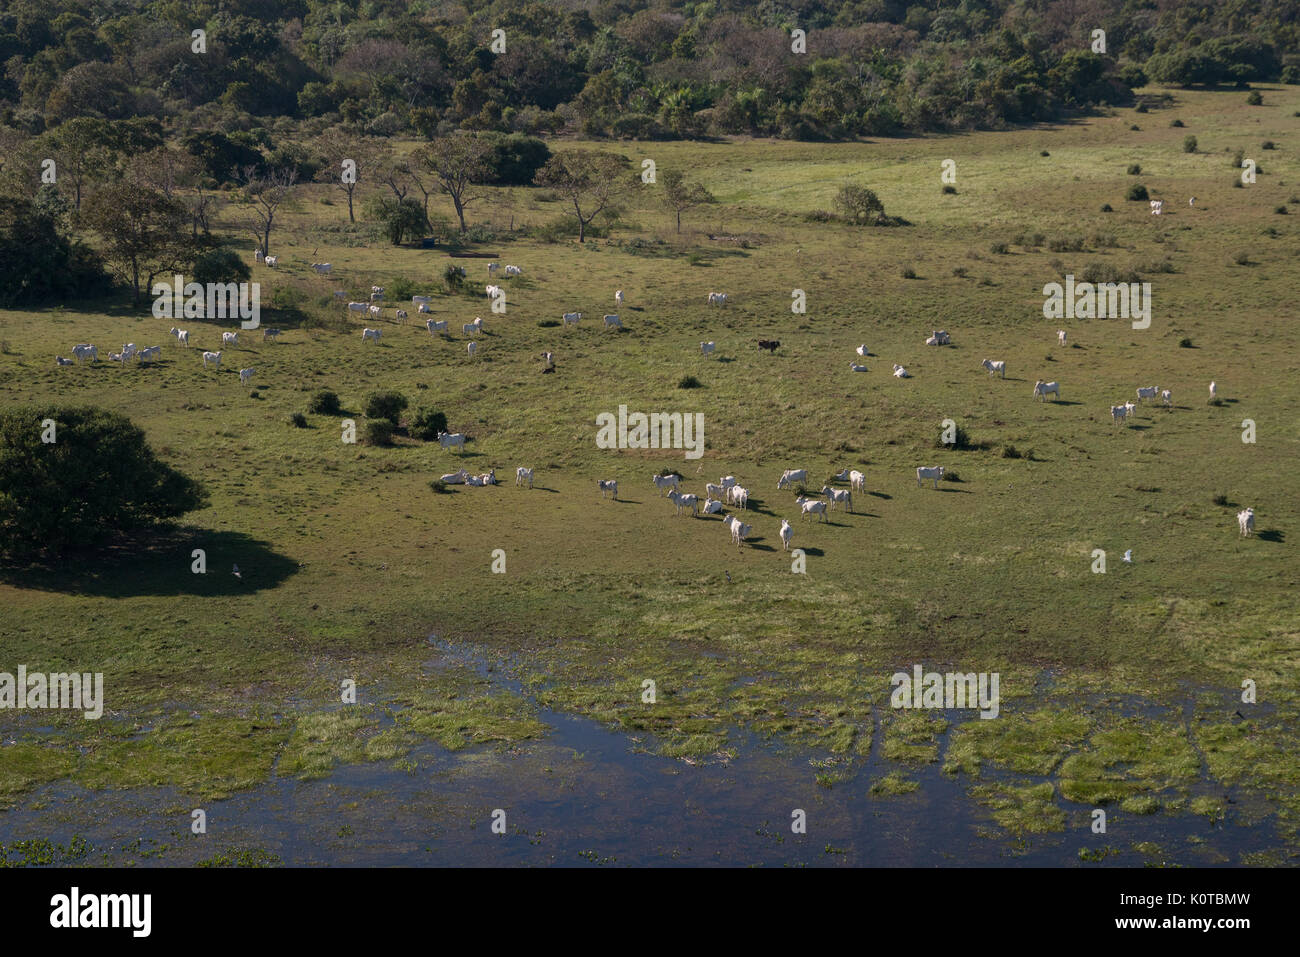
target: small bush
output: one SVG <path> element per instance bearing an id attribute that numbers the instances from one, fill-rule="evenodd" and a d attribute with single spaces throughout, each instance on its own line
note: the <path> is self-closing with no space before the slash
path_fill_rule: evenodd
<path id="1" fill-rule="evenodd" d="M 1249 265 L 1251 261 L 1248 253 L 1243 251 L 1238 253 L 1234 258 L 1234 263 L 1241 266 Z"/>
<path id="2" fill-rule="evenodd" d="M 1001 452 L 1001 457 L 1005 459 L 1020 459 L 1024 457 L 1020 451 L 1013 445 L 1007 444 L 1002 447 Z"/>
<path id="3" fill-rule="evenodd" d="M 328 390 L 320 390 L 313 394 L 308 403 L 307 411 L 314 414 L 337 415 L 341 413 L 341 405 L 339 397 L 335 392 Z"/>
<path id="4" fill-rule="evenodd" d="M 953 195 L 957 193 L 956 187 L 950 184 L 947 184 L 942 187 L 942 191 L 944 194 Z"/>
<path id="5" fill-rule="evenodd" d="M 363 432 L 363 440 L 365 444 L 373 446 L 392 446 L 393 424 L 385 419 L 370 419 L 365 424 Z"/>
<path id="6" fill-rule="evenodd" d="M 1135 109 L 1135 112 L 1141 114 L 1145 114 L 1149 112 L 1149 106 L 1145 103 L 1139 103 Z"/>
<path id="7" fill-rule="evenodd" d="M 1130 131 L 1140 131 L 1140 127 L 1135 124 L 1130 126 Z"/>
<path id="8" fill-rule="evenodd" d="M 394 426 L 398 424 L 400 414 L 408 407 L 408 400 L 400 393 L 393 391 L 372 393 L 367 399 L 364 412 L 367 418 L 373 420 L 386 420 Z"/>
<path id="9" fill-rule="evenodd" d="M 1248 105 L 1257 106 L 1262 104 L 1262 94 L 1257 90 L 1252 90 L 1248 95 L 1246 101 Z"/>
<path id="10" fill-rule="evenodd" d="M 551 328 L 561 326 L 561 321 L 550 319 L 545 319 L 537 321 L 537 325 L 542 328 Z"/>
<path id="11" fill-rule="evenodd" d="M 443 494 L 450 492 L 450 488 L 445 482 L 440 479 L 435 479 L 430 481 L 429 486 L 434 493 Z"/>
<path id="12" fill-rule="evenodd" d="M 900 271 L 902 278 L 907 279 L 916 279 L 917 275 L 914 269 L 910 266 L 903 266 Z"/>
<path id="13" fill-rule="evenodd" d="M 1217 506 L 1226 507 L 1229 505 L 1229 499 L 1225 493 L 1218 493 L 1212 497 L 1212 503 Z"/>
<path id="14" fill-rule="evenodd" d="M 1050 155 L 1049 151 L 1045 150 L 1044 150 L 1040 152 L 1040 156 L 1043 157 L 1049 157 Z"/>
<path id="15" fill-rule="evenodd" d="M 1194 348 L 1193 342 L 1191 338 L 1187 337 L 1182 337 L 1178 344 L 1180 348 Z"/>
<path id="16" fill-rule="evenodd" d="M 1084 241 L 1083 237 L 1055 237 L 1048 241 L 1048 249 L 1053 252 L 1079 252 L 1083 250 L 1084 246 Z"/>
<path id="17" fill-rule="evenodd" d="M 444 270 L 443 275 L 443 283 L 448 292 L 456 292 L 461 289 L 466 278 L 466 272 L 463 266 L 447 265 Z"/>
<path id="18" fill-rule="evenodd" d="M 1234 152 L 1233 157 L 1232 166 L 1239 168 L 1244 160 L 1244 150 L 1239 149 Z"/>
<path id="19" fill-rule="evenodd" d="M 1171 121 L 1170 127 L 1174 128 L 1184 128 L 1184 123 L 1179 119 L 1175 119 Z"/>
<path id="20" fill-rule="evenodd" d="M 1280 205 L 1275 208 L 1275 213 L 1281 215 L 1288 215 L 1288 209 L 1286 205 Z"/>
<path id="21" fill-rule="evenodd" d="M 1182 148 L 1185 153 L 1195 153 L 1197 150 L 1198 142 L 1196 136 L 1189 134 L 1184 138 Z"/>
<path id="22" fill-rule="evenodd" d="M 1140 164 L 1130 164 L 1127 168 L 1127 175 L 1140 175 L 1142 170 Z"/>
<path id="23" fill-rule="evenodd" d="M 1271 140 L 1266 140 L 1261 143 L 1261 149 L 1266 150 L 1275 150 L 1276 146 L 1275 142 Z"/>
<path id="24" fill-rule="evenodd" d="M 1009 253 L 1009 245 L 1005 242 L 996 242 L 990 245 L 990 251 L 995 254 L 1004 255 Z"/>
<path id="25" fill-rule="evenodd" d="M 1100 207 L 1100 211 L 1106 213 L 1113 212 L 1113 208 L 1108 204 L 1104 204 Z"/>
<path id="26" fill-rule="evenodd" d="M 702 388 L 703 384 L 693 375 L 686 375 L 678 383 L 678 389 L 691 389 Z"/>
<path id="27" fill-rule="evenodd" d="M 934 447 L 940 449 L 969 450 L 976 447 L 972 442 L 969 434 L 963 427 L 958 426 L 952 443 L 944 442 L 942 433 L 936 439 L 934 443 Z"/>
<path id="28" fill-rule="evenodd" d="M 293 425 L 298 428 L 308 428 L 308 421 L 305 415 L 299 412 L 296 412 L 291 415 L 290 420 Z"/>
<path id="29" fill-rule="evenodd" d="M 952 275 L 959 278 L 964 278 L 967 274 L 968 271 L 966 267 L 962 266 L 957 266 L 952 269 Z"/>
<path id="30" fill-rule="evenodd" d="M 1149 194 L 1147 188 L 1142 184 L 1133 184 L 1128 189 L 1126 193 L 1126 199 L 1129 201 L 1145 201 L 1149 200 Z"/>
<path id="31" fill-rule="evenodd" d="M 446 414 L 426 406 L 417 409 L 410 424 L 410 432 L 413 437 L 426 441 L 436 440 L 438 433 L 448 431 Z"/>

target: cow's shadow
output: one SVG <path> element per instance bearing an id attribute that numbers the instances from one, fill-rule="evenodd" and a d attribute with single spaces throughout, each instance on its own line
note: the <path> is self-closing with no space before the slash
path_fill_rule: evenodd
<path id="1" fill-rule="evenodd" d="M 1268 529 L 1270 530 L 1260 531 L 1257 536 L 1260 540 L 1275 543 L 1283 543 L 1285 538 L 1284 532 L 1277 529 Z"/>

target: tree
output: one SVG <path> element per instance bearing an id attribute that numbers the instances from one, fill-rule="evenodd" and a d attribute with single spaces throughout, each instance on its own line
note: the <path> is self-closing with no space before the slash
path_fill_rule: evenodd
<path id="1" fill-rule="evenodd" d="M 26 200 L 0 198 L 0 308 L 13 308 L 99 294 L 111 288 L 111 283 L 95 253 L 86 246 L 72 242 L 59 231 L 55 213 L 49 207 L 53 205 L 43 190 L 37 197 L 46 201 L 43 205 Z"/>
<path id="2" fill-rule="evenodd" d="M 834 200 L 834 205 L 842 218 L 856 225 L 872 225 L 880 222 L 885 216 L 883 204 L 877 195 L 871 189 L 852 183 L 846 183 L 841 187 Z"/>
<path id="3" fill-rule="evenodd" d="M 435 139 L 427 146 L 421 155 L 420 162 L 424 169 L 433 176 L 438 191 L 447 195 L 451 200 L 460 224 L 460 232 L 466 232 L 465 208 L 482 197 L 472 188 L 483 182 L 488 174 L 492 147 L 486 139 L 465 132 Z"/>
<path id="4" fill-rule="evenodd" d="M 297 181 L 297 171 L 289 169 L 275 169 L 259 174 L 255 167 L 249 166 L 242 171 L 243 187 L 240 200 L 253 212 L 254 220 L 250 227 L 256 240 L 265 254 L 271 254 L 270 239 L 276 215 L 281 205 L 288 200 Z"/>
<path id="5" fill-rule="evenodd" d="M 15 557 L 57 554 L 73 544 L 98 542 L 115 533 L 134 530 L 176 517 L 207 504 L 203 486 L 156 458 L 142 430 L 118 413 L 93 407 L 29 408 L 10 409 L 0 414 L 0 553 Z M 55 442 L 42 442 L 43 420 L 55 420 Z"/>
<path id="6" fill-rule="evenodd" d="M 390 241 L 394 245 L 399 245 L 407 235 L 417 236 L 422 233 L 425 223 L 425 216 L 419 203 L 412 199 L 395 200 L 383 195 L 373 198 L 371 205 L 371 216 L 383 222 Z"/>
<path id="7" fill-rule="evenodd" d="M 374 138 L 357 136 L 335 129 L 322 136 L 315 146 L 328 160 L 316 177 L 318 181 L 335 185 L 346 194 L 350 222 L 355 223 L 354 203 L 360 183 L 383 165 L 385 146 Z M 345 161 L 352 161 L 345 169 Z"/>
<path id="8" fill-rule="evenodd" d="M 570 149 L 557 152 L 536 174 L 535 181 L 538 185 L 551 188 L 563 194 L 573 206 L 573 213 L 578 223 L 580 242 L 585 242 L 585 229 L 620 193 L 631 185 L 627 158 L 603 151 Z"/>
<path id="9" fill-rule="evenodd" d="M 111 165 L 112 155 L 111 145 L 115 138 L 110 124 L 101 118 L 77 117 L 64 123 L 45 136 L 56 165 L 56 174 L 60 182 L 66 181 L 72 185 L 75 209 L 80 212 L 84 188 L 93 180 L 103 175 Z"/>
<path id="10" fill-rule="evenodd" d="M 151 188 L 140 179 L 132 177 L 99 188 L 89 197 L 84 220 L 104 241 L 103 256 L 114 272 L 132 288 L 134 304 L 140 302 L 143 291 L 152 287 L 154 276 L 181 270 L 192 261 L 194 248 L 187 234 L 189 215 L 182 203 Z"/>
<path id="11" fill-rule="evenodd" d="M 663 192 L 663 201 L 676 216 L 677 233 L 681 233 L 681 217 L 683 212 L 697 206 L 716 202 L 715 198 L 709 191 L 699 184 L 690 184 L 685 181 L 683 173 L 679 170 L 669 169 L 662 174 L 659 179 Z"/>

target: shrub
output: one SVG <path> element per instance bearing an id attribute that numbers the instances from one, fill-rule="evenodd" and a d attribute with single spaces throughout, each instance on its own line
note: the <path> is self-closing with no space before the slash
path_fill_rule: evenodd
<path id="1" fill-rule="evenodd" d="M 678 389 L 693 389 L 702 387 L 702 383 L 693 375 L 687 375 L 680 380 L 678 384 Z"/>
<path id="2" fill-rule="evenodd" d="M 1198 142 L 1196 136 L 1189 134 L 1184 138 L 1182 148 L 1185 153 L 1195 153 L 1197 150 Z"/>
<path id="3" fill-rule="evenodd" d="M 910 266 L 903 266 L 900 271 L 902 278 L 907 279 L 916 279 L 917 275 L 914 269 Z"/>
<path id="4" fill-rule="evenodd" d="M 290 420 L 293 425 L 298 428 L 308 428 L 308 421 L 305 415 L 299 412 L 296 412 L 291 415 Z"/>
<path id="5" fill-rule="evenodd" d="M 1251 261 L 1247 252 L 1243 251 L 1236 254 L 1234 258 L 1234 263 L 1241 266 L 1249 265 Z"/>
<path id="6" fill-rule="evenodd" d="M 455 292 L 460 290 L 466 278 L 466 271 L 463 267 L 448 264 L 443 271 L 443 283 L 448 292 Z"/>
<path id="7" fill-rule="evenodd" d="M 1055 237 L 1048 241 L 1048 249 L 1053 252 L 1079 252 L 1083 250 L 1084 246 L 1084 242 L 1083 237 L 1078 236 L 1074 237 Z"/>
<path id="8" fill-rule="evenodd" d="M 1043 149 L 1040 153 L 1041 158 L 1042 157 L 1049 157 L 1050 155 L 1049 151 Z"/>
<path id="9" fill-rule="evenodd" d="M 320 390 L 313 394 L 308 403 L 307 411 L 314 414 L 337 415 L 341 413 L 341 405 L 339 396 L 335 392 L 328 390 Z"/>
<path id="10" fill-rule="evenodd" d="M 550 319 L 544 319 L 537 322 L 537 326 L 543 328 L 551 328 L 561 326 L 561 321 Z"/>
<path id="11" fill-rule="evenodd" d="M 1009 444 L 1002 446 L 1001 457 L 1005 459 L 1019 459 L 1024 458 L 1022 454 L 1014 445 Z"/>
<path id="12" fill-rule="evenodd" d="M 1257 90 L 1252 90 L 1248 95 L 1246 100 L 1247 104 L 1253 106 L 1262 105 L 1262 94 Z"/>
<path id="13" fill-rule="evenodd" d="M 445 482 L 440 479 L 435 479 L 430 481 L 429 486 L 435 493 L 440 494 L 450 493 L 451 489 Z"/>
<path id="14" fill-rule="evenodd" d="M 365 424 L 363 432 L 363 440 L 365 444 L 373 446 L 392 446 L 393 424 L 385 419 L 370 419 Z"/>
<path id="15" fill-rule="evenodd" d="M 1130 126 L 1130 131 L 1140 131 L 1140 127 L 1135 124 Z"/>
<path id="16" fill-rule="evenodd" d="M 1127 168 L 1127 175 L 1141 175 L 1141 168 L 1140 164 L 1130 164 Z"/>
<path id="17" fill-rule="evenodd" d="M 1113 208 L 1108 204 L 1103 204 L 1100 208 L 1100 212 L 1113 212 Z"/>
<path id="18" fill-rule="evenodd" d="M 1126 199 L 1130 201 L 1145 201 L 1149 200 L 1149 194 L 1147 188 L 1142 184 L 1132 184 L 1128 189 L 1126 193 Z"/>
<path id="19" fill-rule="evenodd" d="M 386 420 L 394 426 L 398 424 L 400 414 L 408 407 L 408 400 L 400 393 L 393 391 L 372 393 L 367 399 L 364 412 L 367 418 L 373 420 Z"/>
<path id="20" fill-rule="evenodd" d="M 952 195 L 957 193 L 956 187 L 950 184 L 945 184 L 942 188 L 942 192 L 945 194 Z"/>
<path id="21" fill-rule="evenodd" d="M 971 441 L 969 434 L 963 427 L 958 426 L 952 443 L 948 443 L 944 442 L 942 433 L 936 439 L 934 443 L 934 448 L 950 448 L 956 450 L 969 450 L 976 447 Z"/>
<path id="22" fill-rule="evenodd" d="M 966 267 L 962 266 L 957 266 L 952 269 L 952 275 L 959 278 L 964 278 L 967 274 L 968 271 Z"/>
<path id="23" fill-rule="evenodd" d="M 56 555 L 74 544 L 92 544 L 106 539 L 114 533 L 135 530 L 177 517 L 207 504 L 203 486 L 156 458 L 141 429 L 119 413 L 88 406 L 16 408 L 0 413 L 0 553 L 16 556 Z M 56 422 L 56 443 L 44 444 L 39 423 L 48 417 Z"/>
<path id="24" fill-rule="evenodd" d="M 1171 121 L 1170 127 L 1174 128 L 1184 128 L 1184 123 L 1179 119 L 1175 119 Z"/>
<path id="25" fill-rule="evenodd" d="M 410 432 L 413 437 L 427 441 L 437 440 L 438 433 L 448 431 L 446 414 L 426 406 L 417 409 L 410 423 Z"/>
<path id="26" fill-rule="evenodd" d="M 1286 205 L 1280 205 L 1275 208 L 1275 213 L 1281 215 L 1288 215 L 1288 209 Z"/>
<path id="27" fill-rule="evenodd" d="M 1266 150 L 1275 150 L 1276 146 L 1275 142 L 1271 140 L 1266 140 L 1261 143 L 1261 149 Z"/>
<path id="28" fill-rule="evenodd" d="M 1009 245 L 1005 242 L 996 242 L 990 245 L 990 251 L 995 254 L 1004 255 L 1009 253 Z"/>
<path id="29" fill-rule="evenodd" d="M 1143 102 L 1138 104 L 1135 109 L 1135 112 L 1141 114 L 1145 114 L 1149 112 L 1149 108 L 1147 104 Z"/>
<path id="30" fill-rule="evenodd" d="M 251 272 L 248 266 L 237 253 L 230 249 L 220 248 L 206 251 L 196 259 L 192 271 L 192 280 L 202 284 L 240 282 L 248 281 L 251 277 Z"/>
<path id="31" fill-rule="evenodd" d="M 834 200 L 835 209 L 843 220 L 858 225 L 875 225 L 885 218 L 885 211 L 882 202 L 873 190 L 853 183 L 845 183 L 840 188 Z"/>
<path id="32" fill-rule="evenodd" d="M 1217 506 L 1227 507 L 1229 504 L 1229 500 L 1226 493 L 1218 493 L 1212 497 L 1212 503 Z"/>

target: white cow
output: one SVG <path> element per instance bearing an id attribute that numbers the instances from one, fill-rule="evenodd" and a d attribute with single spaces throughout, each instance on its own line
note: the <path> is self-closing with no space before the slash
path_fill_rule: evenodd
<path id="1" fill-rule="evenodd" d="M 206 351 L 201 355 L 205 369 L 211 361 L 219 370 L 219 366 L 222 354 L 221 352 L 214 352 Z"/>
<path id="2" fill-rule="evenodd" d="M 1163 405 L 1168 406 L 1172 406 L 1172 397 L 1171 390 L 1162 390 L 1160 394 Z"/>
<path id="3" fill-rule="evenodd" d="M 470 476 L 466 470 L 462 468 L 456 472 L 443 475 L 440 480 L 445 484 L 465 484 Z"/>
<path id="4" fill-rule="evenodd" d="M 1116 406 L 1112 406 L 1110 410 L 1113 420 L 1113 424 L 1118 424 L 1126 419 L 1128 413 L 1128 409 L 1126 405 L 1120 405 Z"/>
<path id="5" fill-rule="evenodd" d="M 932 479 L 934 483 L 934 488 L 937 489 L 939 480 L 943 477 L 945 471 L 944 467 L 918 467 L 916 471 L 918 487 L 921 487 L 924 479 Z"/>
<path id="6" fill-rule="evenodd" d="M 792 527 L 787 520 L 782 519 L 779 533 L 783 544 L 783 550 L 789 550 L 793 533 Z"/>
<path id="7" fill-rule="evenodd" d="M 857 346 L 856 352 L 859 356 L 863 357 L 867 357 L 869 354 L 868 347 L 864 344 Z"/>
<path id="8" fill-rule="evenodd" d="M 1158 216 L 1162 214 L 1163 206 L 1163 200 L 1151 200 L 1150 203 L 1151 211 L 1152 215 Z"/>
<path id="9" fill-rule="evenodd" d="M 370 307 L 368 303 L 364 302 L 348 302 L 347 307 L 348 311 L 359 312 L 363 313 L 368 311 Z"/>
<path id="10" fill-rule="evenodd" d="M 382 307 L 373 304 L 368 307 L 368 314 L 377 318 L 382 316 Z"/>
<path id="11" fill-rule="evenodd" d="M 1216 382 L 1212 381 L 1209 386 L 1209 393 L 1212 400 L 1216 398 L 1217 394 Z"/>
<path id="12" fill-rule="evenodd" d="M 72 366 L 76 364 L 74 360 L 65 358 L 61 356 L 56 356 L 56 366 Z"/>
<path id="13" fill-rule="evenodd" d="M 474 321 L 470 323 L 463 324 L 463 334 L 472 335 L 482 332 L 483 321 L 482 317 L 477 317 Z"/>
<path id="14" fill-rule="evenodd" d="M 697 495 L 688 493 L 681 493 L 675 489 L 669 493 L 668 497 L 675 505 L 677 509 L 677 514 L 680 515 L 683 509 L 687 508 L 691 509 L 693 516 L 698 517 L 698 509 L 699 503 Z"/>
<path id="15" fill-rule="evenodd" d="M 471 341 L 467 343 L 467 355 L 472 358 L 476 355 L 478 343 L 475 341 Z"/>
<path id="16" fill-rule="evenodd" d="M 522 271 L 521 267 L 513 265 L 506 265 L 504 272 L 506 277 L 515 277 L 521 275 Z"/>
<path id="17" fill-rule="evenodd" d="M 1047 394 L 1054 394 L 1059 401 L 1060 395 L 1060 388 L 1058 382 L 1045 382 L 1039 379 L 1035 384 L 1033 393 L 1035 397 L 1039 397 L 1041 401 L 1046 401 Z"/>
<path id="18" fill-rule="evenodd" d="M 727 294 L 724 293 L 710 292 L 707 300 L 709 305 L 725 306 L 727 301 Z"/>
<path id="19" fill-rule="evenodd" d="M 822 491 L 828 498 L 829 503 L 832 510 L 837 503 L 843 505 L 849 513 L 853 513 L 851 491 L 847 489 L 836 489 L 826 486 Z"/>
<path id="20" fill-rule="evenodd" d="M 177 340 L 180 345 L 188 347 L 189 343 L 189 334 L 187 330 L 181 330 L 176 327 L 172 327 L 170 332 Z"/>
<path id="21" fill-rule="evenodd" d="M 894 377 L 903 378 L 911 377 L 909 372 L 902 366 L 894 363 L 893 372 Z"/>
<path id="22" fill-rule="evenodd" d="M 738 547 L 743 547 L 744 540 L 751 533 L 753 529 L 752 525 L 746 524 L 736 521 L 731 527 L 732 541 L 736 543 Z"/>
<path id="23" fill-rule="evenodd" d="M 413 305 L 429 304 L 432 300 L 432 297 L 428 296 L 412 296 L 411 301 Z"/>
<path id="24" fill-rule="evenodd" d="M 1058 342 L 1061 346 L 1065 346 L 1067 343 L 1067 334 L 1065 330 L 1058 330 L 1057 337 L 1058 335 Z"/>
<path id="25" fill-rule="evenodd" d="M 706 483 L 706 496 L 710 498 L 714 497 L 721 499 L 725 497 L 726 488 L 720 484 Z"/>
<path id="26" fill-rule="evenodd" d="M 738 485 L 727 489 L 727 499 L 728 503 L 743 510 L 747 510 L 748 490 Z"/>
<path id="27" fill-rule="evenodd" d="M 526 483 L 530 490 L 533 486 L 534 471 L 532 468 L 518 467 L 516 471 L 516 487 Z"/>
<path id="28" fill-rule="evenodd" d="M 249 368 L 241 369 L 239 372 L 239 377 L 241 384 L 247 383 L 252 377 L 255 369 L 251 367 Z"/>
<path id="29" fill-rule="evenodd" d="M 704 514 L 710 514 L 721 513 L 723 506 L 722 500 L 707 498 L 702 508 Z"/>
<path id="30" fill-rule="evenodd" d="M 622 328 L 620 319 L 618 315 L 604 315 L 603 320 L 605 329 L 612 327 L 621 329 Z"/>
<path id="31" fill-rule="evenodd" d="M 430 319 L 425 323 L 431 335 L 440 331 L 446 331 L 448 327 L 448 320 L 437 321 Z"/>
<path id="32" fill-rule="evenodd" d="M 335 290 L 333 293 L 333 298 L 342 300 L 346 298 L 346 290 Z"/>
<path id="33" fill-rule="evenodd" d="M 154 360 L 160 356 L 162 351 L 161 346 L 154 346 L 144 348 L 137 353 L 137 357 L 141 362 Z"/>
<path id="34" fill-rule="evenodd" d="M 363 328 L 363 336 L 362 334 L 363 346 L 367 340 L 369 340 L 378 343 L 382 335 L 382 329 Z"/>
<path id="35" fill-rule="evenodd" d="M 801 505 L 802 515 L 806 521 L 810 515 L 818 515 L 822 521 L 828 521 L 827 514 L 828 506 L 827 502 L 816 500 L 806 500 Z"/>
<path id="36" fill-rule="evenodd" d="M 466 436 L 462 433 L 457 433 L 451 434 L 444 432 L 439 432 L 437 438 L 442 449 L 447 449 L 452 447 L 456 447 L 463 451 L 466 439 Z"/>
<path id="37" fill-rule="evenodd" d="M 395 309 L 395 318 L 398 320 L 405 320 L 409 318 L 409 314 L 406 310 L 400 309 Z"/>
<path id="38" fill-rule="evenodd" d="M 678 487 L 679 477 L 676 473 L 667 475 L 656 475 L 652 477 L 653 482 L 657 489 L 659 489 L 661 494 L 666 490 L 672 489 L 674 490 Z"/>
<path id="39" fill-rule="evenodd" d="M 222 335 L 222 342 L 223 348 L 228 345 L 233 347 L 238 345 L 238 333 L 230 332 L 224 332 Z"/>
<path id="40" fill-rule="evenodd" d="M 720 478 L 719 483 L 724 489 L 731 487 L 737 484 L 737 479 L 733 476 L 725 476 Z"/>
<path id="41" fill-rule="evenodd" d="M 270 268 L 274 268 L 278 263 L 278 257 L 274 256 L 265 256 L 264 261 L 265 265 Z"/>
<path id="42" fill-rule="evenodd" d="M 92 362 L 98 360 L 97 347 L 92 344 L 78 344 L 73 347 L 73 354 L 79 363 L 88 357 Z"/>
<path id="43" fill-rule="evenodd" d="M 332 267 L 331 263 L 313 263 L 310 267 L 320 275 L 330 274 Z"/>
<path id="44" fill-rule="evenodd" d="M 384 298 L 385 287 L 375 286 L 371 286 L 371 300 L 375 300 Z"/>
<path id="45" fill-rule="evenodd" d="M 487 266 L 489 277 L 491 277 L 497 272 L 500 267 L 500 264 L 495 262 L 489 262 Z"/>
<path id="46" fill-rule="evenodd" d="M 779 490 L 792 485 L 805 482 L 807 478 L 807 471 L 804 469 L 786 469 L 778 481 L 777 489 Z"/>
<path id="47" fill-rule="evenodd" d="M 277 341 L 281 331 L 276 328 L 268 328 L 264 330 L 263 340 L 265 341 L 269 340 L 273 342 Z"/>
<path id="48" fill-rule="evenodd" d="M 701 350 L 703 355 L 707 356 L 715 351 L 715 343 L 711 341 L 705 342 L 700 343 Z"/>
<path id="49" fill-rule="evenodd" d="M 1149 387 L 1141 388 L 1141 387 L 1137 389 L 1138 404 L 1140 404 L 1143 399 L 1155 399 L 1159 391 L 1158 387 Z"/>
<path id="50" fill-rule="evenodd" d="M 863 491 L 865 488 L 865 474 L 857 470 L 852 470 L 849 475 L 850 488 L 855 491 Z"/>
<path id="51" fill-rule="evenodd" d="M 994 361 L 989 359 L 984 359 L 981 364 L 988 371 L 990 375 L 999 374 L 1005 379 L 1005 360 Z"/>
<path id="52" fill-rule="evenodd" d="M 1254 531 L 1254 507 L 1250 507 L 1237 514 L 1241 536 L 1249 537 Z"/>
<path id="53" fill-rule="evenodd" d="M 255 249 L 255 262 L 264 262 L 264 253 L 262 249 L 258 248 L 259 249 Z"/>
<path id="54" fill-rule="evenodd" d="M 576 325 L 582 318 L 582 313 L 571 312 L 562 314 L 562 320 L 565 325 L 574 324 Z"/>
<path id="55" fill-rule="evenodd" d="M 617 500 L 618 487 L 616 480 L 598 480 L 598 487 L 601 493 L 602 500 L 607 492 L 611 494 L 612 500 Z"/>
<path id="56" fill-rule="evenodd" d="M 624 295 L 622 290 L 616 290 L 615 296 L 616 306 L 621 307 L 624 302 Z"/>
<path id="57" fill-rule="evenodd" d="M 868 368 L 864 365 L 860 365 L 855 363 L 851 363 L 850 368 L 852 372 L 862 372 L 864 373 L 868 371 Z"/>
<path id="58" fill-rule="evenodd" d="M 417 309 L 417 314 L 431 314 L 432 311 L 428 303 L 419 303 Z"/>
<path id="59" fill-rule="evenodd" d="M 490 298 L 495 298 L 502 293 L 502 288 L 494 284 L 487 284 L 485 288 L 486 295 Z"/>

